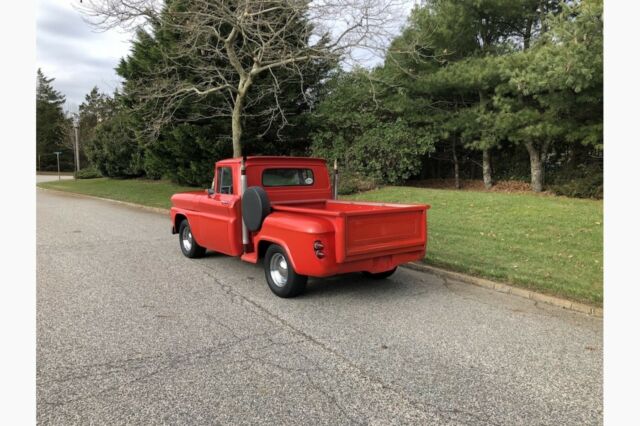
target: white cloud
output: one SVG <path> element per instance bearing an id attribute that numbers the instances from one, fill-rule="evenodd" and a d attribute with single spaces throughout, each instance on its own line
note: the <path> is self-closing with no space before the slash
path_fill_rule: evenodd
<path id="1" fill-rule="evenodd" d="M 73 7 L 80 6 L 80 0 L 36 0 L 36 63 L 42 70 L 46 76 L 55 78 L 53 86 L 67 97 L 67 109 L 75 111 L 88 92 L 96 85 L 102 92 L 111 93 L 119 86 L 121 80 L 114 71 L 120 59 L 129 53 L 131 35 L 115 29 L 104 32 L 98 32 L 82 19 L 82 13 Z M 382 62 L 382 56 L 358 48 L 352 55 L 356 62 L 366 66 L 373 66 Z M 417 0 L 398 0 L 400 5 L 398 18 L 395 24 L 395 32 L 399 32 L 407 16 Z"/>
<path id="2" fill-rule="evenodd" d="M 128 54 L 130 35 L 116 30 L 105 32 L 97 32 L 83 20 L 80 12 L 73 7 L 74 3 L 79 5 L 79 0 L 38 0 L 36 6 L 36 63 L 42 70 L 46 76 L 55 78 L 53 86 L 67 97 L 67 107 L 73 111 L 82 103 L 85 94 L 97 85 L 102 92 L 112 93 L 121 81 L 114 70 L 120 59 Z"/>

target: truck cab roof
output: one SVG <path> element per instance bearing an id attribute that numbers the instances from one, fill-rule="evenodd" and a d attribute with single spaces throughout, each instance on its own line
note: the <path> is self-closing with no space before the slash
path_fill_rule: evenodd
<path id="1" fill-rule="evenodd" d="M 285 156 L 250 156 L 245 158 L 247 186 L 263 186 L 273 203 L 309 200 L 328 199 L 332 198 L 331 184 L 326 161 L 320 158 Z M 240 166 L 242 157 L 221 160 L 216 163 L 216 176 L 220 178 L 220 170 L 227 168 L 232 169 L 226 173 L 231 173 L 232 193 L 239 196 L 241 187 L 240 176 Z"/>
<path id="2" fill-rule="evenodd" d="M 245 164 L 247 167 L 253 165 L 284 165 L 294 167 L 298 164 L 320 164 L 325 165 L 327 161 L 321 158 L 307 157 L 283 156 L 249 156 L 245 158 Z M 215 164 L 220 165 L 240 164 L 242 157 L 236 157 L 219 161 Z"/>

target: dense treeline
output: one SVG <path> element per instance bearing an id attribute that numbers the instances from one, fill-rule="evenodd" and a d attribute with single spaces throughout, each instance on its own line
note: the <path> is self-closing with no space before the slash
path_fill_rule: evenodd
<path id="1" fill-rule="evenodd" d="M 371 71 L 363 70 L 338 74 L 326 88 L 324 100 L 315 112 L 315 129 L 312 150 L 319 155 L 338 158 L 350 168 L 386 182 L 401 182 L 411 177 L 483 178 L 486 187 L 490 188 L 496 178 L 530 178 L 533 191 L 541 191 L 545 183 L 545 169 L 556 182 L 583 181 L 584 190 L 575 190 L 576 195 L 596 195 L 602 188 L 602 2 L 598 0 L 567 3 L 555 1 L 542 2 L 527 0 L 432 0 L 424 7 L 415 10 L 402 34 L 391 45 L 384 65 Z"/>
<path id="2" fill-rule="evenodd" d="M 483 179 L 486 188 L 503 179 L 529 180 L 535 192 L 550 187 L 560 193 L 577 196 L 602 196 L 602 131 L 602 0 L 563 1 L 553 0 L 431 0 L 413 10 L 400 35 L 390 45 L 383 63 L 372 69 L 341 70 L 334 61 L 320 61 L 300 72 L 283 69 L 260 77 L 244 107 L 242 141 L 244 154 L 315 155 L 338 160 L 344 170 L 365 180 L 397 184 L 412 179 L 453 178 L 458 186 L 461 179 Z M 163 67 L 160 52 L 172 51 L 180 36 L 158 23 L 138 32 L 129 56 L 120 62 L 116 72 L 125 80 L 121 90 L 110 97 L 93 90 L 80 108 L 79 117 L 83 159 L 105 176 L 167 178 L 185 184 L 202 185 L 211 182 L 213 161 L 232 155 L 230 120 L 216 114 L 224 93 L 188 98 L 172 110 L 171 120 L 149 132 L 148 118 L 159 105 L 139 94 L 141 85 L 153 85 L 155 67 Z M 39 91 L 43 113 L 61 115 L 60 98 L 51 88 Z M 185 80 L 193 79 L 191 59 L 182 55 L 170 70 Z M 38 136 L 38 144 L 63 143 L 65 126 L 49 130 L 51 136 Z M 264 96 L 260 89 L 277 87 L 277 96 Z M 281 121 L 263 111 L 272 110 L 276 101 Z M 39 87 L 51 82 L 39 74 Z"/>

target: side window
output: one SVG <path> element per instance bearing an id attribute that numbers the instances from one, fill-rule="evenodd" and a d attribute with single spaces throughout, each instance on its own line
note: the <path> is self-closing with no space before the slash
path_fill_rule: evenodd
<path id="1" fill-rule="evenodd" d="M 232 169 L 229 167 L 221 167 L 217 169 L 217 174 L 216 183 L 217 187 L 216 189 L 218 193 L 223 194 L 233 194 L 233 186 Z"/>

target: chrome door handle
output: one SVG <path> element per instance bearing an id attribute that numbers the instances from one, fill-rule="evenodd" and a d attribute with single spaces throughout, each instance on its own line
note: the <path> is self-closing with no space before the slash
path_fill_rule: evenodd
<path id="1" fill-rule="evenodd" d="M 231 203 L 228 201 L 221 201 L 221 205 L 226 206 L 227 206 Z"/>

